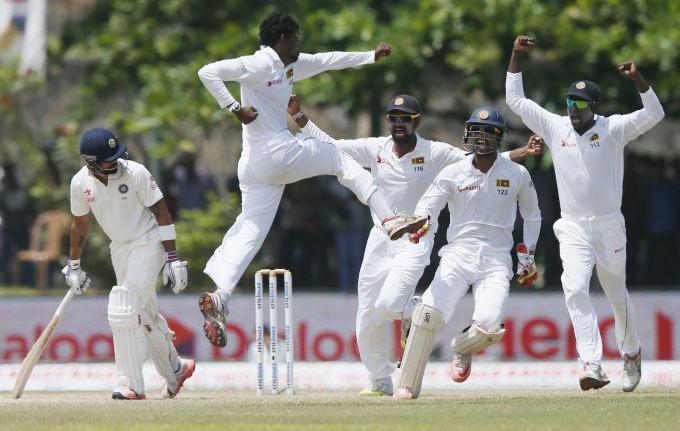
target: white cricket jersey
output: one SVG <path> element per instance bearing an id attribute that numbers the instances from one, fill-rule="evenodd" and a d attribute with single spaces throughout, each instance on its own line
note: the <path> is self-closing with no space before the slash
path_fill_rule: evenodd
<path id="1" fill-rule="evenodd" d="M 446 166 L 463 159 L 466 153 L 462 150 L 446 143 L 427 140 L 417 135 L 417 141 L 414 149 L 400 158 L 393 151 L 394 142 L 391 136 L 354 139 L 348 140 L 332 138 L 322 131 L 310 120 L 302 130 L 304 134 L 325 142 L 332 142 L 344 153 L 366 168 L 370 168 L 372 175 L 379 190 L 385 197 L 390 208 L 398 213 L 412 214 L 419 199 L 427 189 L 439 172 Z M 382 222 L 378 216 L 372 212 L 374 222 L 379 226 Z M 436 219 L 431 230 L 436 233 Z"/>
<path id="2" fill-rule="evenodd" d="M 540 213 L 536 193 L 528 171 L 522 166 L 503 157 L 497 157 L 490 170 L 485 174 L 478 170 L 472 163 L 474 156 L 469 154 L 464 160 L 444 168 L 435 179 L 418 203 L 414 213 L 421 216 L 430 216 L 431 220 L 435 220 L 443 208 L 448 203 L 451 220 L 447 233 L 447 243 L 481 245 L 487 245 L 494 248 L 509 251 L 513 246 L 512 234 L 518 205 L 524 221 L 524 243 L 531 247 L 536 245 L 540 228 Z"/>
<path id="3" fill-rule="evenodd" d="M 641 95 L 643 108 L 627 115 L 614 115 L 606 117 L 595 115 L 595 125 L 581 136 L 573 128 L 568 116 L 560 116 L 549 112 L 530 99 L 525 98 L 521 73 L 507 73 L 506 79 L 506 101 L 511 110 L 521 117 L 526 126 L 544 139 L 551 153 L 555 169 L 560 205 L 563 216 L 581 217 L 602 216 L 620 211 L 622 196 L 624 162 L 623 151 L 626 144 L 651 128 L 663 118 L 664 111 L 657 97 L 651 88 Z"/>
<path id="4" fill-rule="evenodd" d="M 289 142 L 292 137 L 287 125 L 287 107 L 294 83 L 328 70 L 333 70 L 373 63 L 375 55 L 374 51 L 360 52 L 332 52 L 313 54 L 301 53 L 297 61 L 285 66 L 272 47 L 263 46 L 252 55 L 219 61 L 204 66 L 197 72 L 200 79 L 222 108 L 231 105 L 235 100 L 226 87 L 223 81 L 232 81 L 240 83 L 241 93 L 241 105 L 252 106 L 258 111 L 258 118 L 247 125 L 243 125 L 243 152 L 245 157 L 250 154 L 251 146 L 263 147 L 273 143 Z"/>
<path id="5" fill-rule="evenodd" d="M 139 238 L 157 227 L 156 219 L 148 208 L 159 201 L 163 196 L 154 178 L 144 166 L 133 161 L 119 161 L 120 175 L 115 175 L 109 178 L 107 186 L 95 178 L 85 166 L 72 178 L 70 189 L 70 197 L 71 211 L 74 216 L 82 216 L 87 214 L 91 211 L 99 224 L 112 242 L 123 242 Z"/>

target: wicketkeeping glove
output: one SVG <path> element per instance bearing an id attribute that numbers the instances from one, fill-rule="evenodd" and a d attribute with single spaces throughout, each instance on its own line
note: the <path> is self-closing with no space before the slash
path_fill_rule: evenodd
<path id="1" fill-rule="evenodd" d="M 86 292 L 91 283 L 91 281 L 86 272 L 81 270 L 80 263 L 80 259 L 75 260 L 69 260 L 68 264 L 62 269 L 62 274 L 64 275 L 67 286 L 77 295 L 81 295 L 82 293 Z"/>
<path id="2" fill-rule="evenodd" d="M 516 251 L 518 259 L 517 273 L 517 280 L 520 285 L 524 287 L 531 287 L 538 277 L 538 274 L 535 267 L 534 256 L 533 250 L 530 253 L 525 244 L 521 243 L 516 246 Z"/>
<path id="3" fill-rule="evenodd" d="M 176 251 L 167 252 L 167 259 L 163 271 L 163 282 L 164 286 L 171 289 L 176 294 L 178 294 L 186 288 L 188 281 L 188 274 L 187 261 L 180 261 Z"/>

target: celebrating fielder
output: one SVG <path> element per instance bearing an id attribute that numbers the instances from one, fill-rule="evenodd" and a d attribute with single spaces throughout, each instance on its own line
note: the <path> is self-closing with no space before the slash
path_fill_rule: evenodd
<path id="1" fill-rule="evenodd" d="M 651 128 L 663 118 L 664 112 L 658 98 L 631 61 L 618 65 L 619 72 L 633 81 L 641 97 L 643 108 L 630 114 L 605 117 L 593 113 L 602 96 L 599 87 L 591 81 L 580 80 L 573 83 L 566 94 L 567 116 L 561 116 L 551 113 L 524 96 L 520 61 L 534 46 L 534 38 L 519 35 L 515 40 L 506 80 L 506 102 L 531 130 L 545 138 L 554 163 L 562 217 L 556 221 L 553 227 L 559 243 L 564 272 L 561 277 L 566 303 L 574 329 L 581 370 L 580 385 L 582 390 L 599 389 L 610 382 L 600 365 L 602 356 L 602 342 L 596 315 L 589 296 L 589 289 L 593 266 L 597 267 L 598 278 L 614 311 L 616 341 L 624 362 L 622 389 L 627 392 L 633 391 L 640 381 L 641 373 L 640 345 L 635 320 L 635 312 L 625 284 L 626 245 L 625 222 L 620 210 L 621 204 L 624 162 L 623 151 L 626 144 Z"/>
<path id="2" fill-rule="evenodd" d="M 216 293 L 203 293 L 198 302 L 205 319 L 204 331 L 211 343 L 222 347 L 226 345 L 225 320 L 228 313 L 228 300 L 247 266 L 261 246 L 274 219 L 285 185 L 318 175 L 335 175 L 342 184 L 350 189 L 377 214 L 384 229 L 392 239 L 400 237 L 405 233 L 415 231 L 425 223 L 425 219 L 395 214 L 374 184 L 370 175 L 357 162 L 340 152 L 336 146 L 311 140 L 301 141 L 293 137 L 287 127 L 286 109 L 294 82 L 311 77 L 324 71 L 370 64 L 391 54 L 390 46 L 381 42 L 374 51 L 360 52 L 330 52 L 311 55 L 300 52 L 299 25 L 288 15 L 277 13 L 262 21 L 260 28 L 261 49 L 252 55 L 217 62 L 204 66 L 198 73 L 201 80 L 222 108 L 228 108 L 243 124 L 243 149 L 238 165 L 238 175 L 242 197 L 242 211 L 207 264 L 205 270 L 217 286 Z M 240 82 L 243 106 L 227 91 L 224 81 Z"/>
<path id="3" fill-rule="evenodd" d="M 505 136 L 505 123 L 500 111 L 493 107 L 482 107 L 474 111 L 466 123 L 464 142 L 474 153 L 458 163 L 445 167 L 438 175 L 417 204 L 415 214 L 426 217 L 434 222 L 443 208 L 448 203 L 451 219 L 447 234 L 448 244 L 440 250 L 441 261 L 432 282 L 423 295 L 422 302 L 415 306 L 394 398 L 401 400 L 418 398 L 420 391 L 424 370 L 439 329 L 451 319 L 458 302 L 472 285 L 475 304 L 472 325 L 452 340 L 454 359 L 451 369 L 451 377 L 457 382 L 464 382 L 471 372 L 471 358 L 473 354 L 499 341 L 504 333 L 501 321 L 503 308 L 509 293 L 509 284 L 513 276 L 510 252 L 513 244 L 512 232 L 518 206 L 524 221 L 524 243 L 517 246 L 518 266 L 518 282 L 531 285 L 537 276 L 533 257 L 540 229 L 540 214 L 536 194 L 529 173 L 524 167 L 498 155 L 498 150 Z M 417 243 L 425 239 L 428 229 L 424 227 L 410 237 L 411 241 Z"/>
<path id="4" fill-rule="evenodd" d="M 426 236 L 416 246 L 404 238 L 393 242 L 379 226 L 379 217 L 373 212 L 374 226 L 369 235 L 359 276 L 358 289 L 359 302 L 356 323 L 357 342 L 362 362 L 369 372 L 370 385 L 360 393 L 366 395 L 391 395 L 393 391 L 392 374 L 395 368 L 389 356 L 389 323 L 396 319 L 409 320 L 415 303 L 412 297 L 418 281 L 429 262 L 433 244 L 433 235 Z M 423 138 L 415 132 L 421 121 L 421 109 L 419 101 L 410 95 L 403 94 L 392 98 L 386 110 L 386 117 L 391 136 L 342 140 L 333 139 L 317 127 L 300 109 L 298 96 L 292 95 L 287 112 L 294 117 L 303 134 L 324 142 L 332 142 L 343 152 L 370 170 L 380 191 L 386 196 L 391 207 L 412 214 L 419 199 L 442 169 L 465 158 L 466 152 L 447 143 L 431 141 Z M 542 151 L 542 147 L 529 145 L 503 155 L 517 161 Z M 436 217 L 431 223 L 431 228 L 436 232 Z"/>
<path id="5" fill-rule="evenodd" d="M 111 395 L 115 399 L 145 399 L 145 390 L 141 368 L 148 352 L 165 383 L 162 395 L 165 399 L 175 397 L 186 379 L 192 376 L 195 366 L 194 359 L 180 359 L 172 341 L 173 334 L 159 311 L 154 287 L 159 271 L 163 268 L 163 283 L 177 294 L 186 288 L 187 280 L 187 263 L 178 259 L 175 243 L 175 229 L 158 185 L 145 167 L 135 162 L 120 159 L 126 152 L 126 146 L 107 129 L 97 128 L 85 132 L 80 141 L 80 153 L 86 164 L 72 179 L 70 189 L 71 211 L 74 217 L 71 228 L 70 256 L 68 264 L 63 271 L 70 288 L 79 296 L 86 290 L 90 282 L 80 263 L 83 245 L 89 232 L 90 211 L 111 241 L 110 251 L 117 282 L 109 294 L 108 319 L 112 331 L 116 366 L 118 371 L 118 386 Z"/>

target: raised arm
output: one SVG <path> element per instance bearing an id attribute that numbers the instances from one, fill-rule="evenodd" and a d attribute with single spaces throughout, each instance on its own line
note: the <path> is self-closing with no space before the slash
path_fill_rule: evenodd
<path id="1" fill-rule="evenodd" d="M 533 132 L 544 137 L 550 143 L 550 132 L 554 123 L 560 121 L 560 116 L 551 113 L 540 106 L 535 102 L 525 97 L 523 86 L 521 70 L 523 57 L 534 47 L 535 39 L 527 36 L 518 36 L 515 40 L 506 78 L 506 103 L 513 112 L 521 117 L 526 126 L 530 128 Z"/>
<path id="2" fill-rule="evenodd" d="M 525 160 L 530 157 L 534 157 L 539 155 L 543 153 L 544 145 L 544 140 L 537 135 L 532 135 L 525 146 L 512 150 L 508 152 L 502 153 L 503 156 L 508 158 L 514 162 L 518 163 Z"/>
<path id="3" fill-rule="evenodd" d="M 253 107 L 241 107 L 239 102 L 232 96 L 224 83 L 226 81 L 242 83 L 256 82 L 256 78 L 262 62 L 254 56 L 248 56 L 219 61 L 205 65 L 198 72 L 199 78 L 207 89 L 218 103 L 221 108 L 228 108 L 239 120 L 242 124 L 247 124 L 253 121 L 257 118 L 257 110 Z"/>
<path id="4" fill-rule="evenodd" d="M 330 52 L 314 54 L 309 54 L 301 53 L 294 67 L 294 81 L 305 79 L 328 70 L 335 70 L 359 66 L 376 62 L 390 55 L 392 49 L 388 44 L 381 42 L 374 51 L 358 52 Z"/>
<path id="5" fill-rule="evenodd" d="M 662 120 L 665 114 L 663 109 L 656 95 L 637 68 L 633 61 L 628 61 L 618 65 L 618 70 L 623 76 L 631 79 L 640 95 L 643 104 L 643 108 L 627 115 L 613 115 L 609 117 L 609 120 L 612 133 L 617 137 L 617 142 L 624 145 L 649 130 L 655 125 Z"/>

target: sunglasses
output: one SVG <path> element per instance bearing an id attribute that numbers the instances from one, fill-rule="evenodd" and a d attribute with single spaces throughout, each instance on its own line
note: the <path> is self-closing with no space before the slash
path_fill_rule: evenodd
<path id="1" fill-rule="evenodd" d="M 468 126 L 467 127 L 467 131 L 474 132 L 484 132 L 488 134 L 491 134 L 502 135 L 502 131 L 498 128 L 494 126 L 490 125 L 473 124 Z"/>
<path id="2" fill-rule="evenodd" d="M 387 116 L 387 120 L 392 124 L 396 124 L 399 119 L 402 123 L 410 123 L 420 116 L 420 114 L 388 114 Z"/>
<path id="3" fill-rule="evenodd" d="M 587 101 L 581 100 L 575 100 L 570 98 L 566 98 L 566 102 L 568 107 L 572 107 L 574 106 L 578 109 L 584 109 L 588 107 L 588 106 L 592 103 Z"/>

